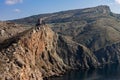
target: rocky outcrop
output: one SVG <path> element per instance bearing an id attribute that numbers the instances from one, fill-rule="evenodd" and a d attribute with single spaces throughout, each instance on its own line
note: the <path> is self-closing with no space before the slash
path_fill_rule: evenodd
<path id="1" fill-rule="evenodd" d="M 42 80 L 42 77 L 47 77 L 53 75 L 57 75 L 61 73 L 65 72 L 65 66 L 66 66 L 56 53 L 57 36 L 50 28 L 45 25 L 43 26 L 39 26 L 39 30 L 38 28 L 33 28 L 26 31 L 20 34 L 19 35 L 7 40 L 7 42 L 4 43 L 5 47 L 1 47 L 0 58 L 1 56 L 0 62 L 1 60 L 1 66 L 0 64 L 1 70 L 1 74 L 0 78 L 4 80 L 6 79 L 19 80 Z M 10 44 L 11 45 L 8 45 L 8 41 Z"/>
<path id="2" fill-rule="evenodd" d="M 95 52 L 95 54 L 98 60 L 101 64 L 114 63 L 120 63 L 120 43 L 115 43 L 111 45 L 109 45 Z"/>
<path id="3" fill-rule="evenodd" d="M 61 58 L 60 59 L 56 52 L 57 40 L 57 34 L 56 34 L 46 25 L 41 25 L 43 26 L 39 26 L 39 30 L 37 27 L 37 29 L 33 29 L 28 33 L 27 31 L 26 36 L 24 36 L 20 41 L 21 46 L 22 44 L 23 49 L 26 49 L 27 53 L 29 53 L 33 55 L 30 57 L 34 57 L 35 58 L 31 60 L 32 64 L 35 64 L 38 69 L 42 72 L 42 76 L 45 77 L 47 77 L 53 75 L 57 75 L 63 72 L 64 72 L 64 67 L 66 66 L 63 62 Z"/>
<path id="4" fill-rule="evenodd" d="M 57 75 L 66 71 L 63 68 L 66 66 L 56 53 L 56 50 L 57 36 L 50 28 L 45 25 L 44 26 L 40 26 L 40 28 L 38 29 L 33 28 L 24 32 L 18 35 L 21 35 L 13 38 L 13 39 L 15 43 L 12 43 L 11 41 L 11 45 L 4 49 L 1 49 L 1 57 L 4 57 L 2 58 L 1 59 L 1 63 L 0 67 L 2 68 L 1 73 L 1 79 L 6 79 L 19 80 L 17 79 L 24 80 L 42 80 L 42 77 L 47 77 L 53 75 Z M 5 60 L 3 59 L 5 56 Z M 5 61 L 2 61 L 3 60 Z"/>
<path id="5" fill-rule="evenodd" d="M 10 22 L 0 22 L 0 43 L 5 42 L 3 41 L 17 35 L 22 32 L 26 30 L 27 28 L 27 26 L 26 28 L 24 24 L 24 26 L 19 24 L 20 25 Z"/>
<path id="6" fill-rule="evenodd" d="M 95 56 L 89 49 L 82 45 L 71 40 L 67 37 L 61 36 L 59 36 L 58 39 L 57 52 L 62 59 L 65 64 L 69 66 L 73 69 L 79 69 L 77 68 L 81 69 L 94 68 L 95 68 L 99 66 L 99 62 L 98 62 L 96 57 Z"/>
<path id="7" fill-rule="evenodd" d="M 68 70 L 73 69 L 84 68 L 97 67 L 99 64 L 96 58 L 92 52 L 87 48 L 86 47 L 75 42 L 63 36 L 57 34 L 52 31 L 48 26 L 49 25 L 39 25 L 39 29 L 38 26 L 25 31 L 9 39 L 3 43 L 6 46 L 0 47 L 0 57 L 0 79 L 7 80 L 11 79 L 12 80 L 42 80 L 42 78 L 43 78 L 55 75 L 57 76 L 64 73 Z M 9 46 L 8 44 L 9 42 Z"/>

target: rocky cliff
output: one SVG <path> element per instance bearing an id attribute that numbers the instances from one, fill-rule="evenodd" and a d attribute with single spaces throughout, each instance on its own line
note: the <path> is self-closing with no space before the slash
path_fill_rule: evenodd
<path id="1" fill-rule="evenodd" d="M 57 47 L 58 45 L 57 50 L 57 52 L 62 59 L 65 64 L 69 66 L 73 69 L 84 69 L 91 68 L 95 68 L 99 66 L 99 62 L 98 62 L 96 57 L 93 53 L 93 52 L 89 50 L 89 49 L 82 45 L 73 41 L 67 37 L 63 36 L 59 36 L 58 38 L 58 42 Z"/>
<path id="2" fill-rule="evenodd" d="M 61 73 L 64 72 L 63 67 L 65 67 L 65 65 L 62 61 L 58 56 L 56 53 L 56 50 L 57 36 L 50 28 L 44 25 L 45 26 L 40 26 L 40 29 L 33 28 L 28 30 L 24 32 L 19 34 L 19 35 L 12 38 L 12 41 L 10 38 L 10 40 L 8 39 L 6 43 L 3 44 L 7 46 L 1 48 L 4 48 L 2 49 L 1 50 L 1 66 L 0 64 L 1 70 L 1 79 L 5 79 L 20 80 L 42 80 L 42 77 L 47 77 L 52 75 L 56 75 Z M 9 41 L 10 45 L 9 46 L 7 45 Z"/>
<path id="3" fill-rule="evenodd" d="M 110 45 L 109 45 L 95 52 L 95 54 L 99 62 L 103 64 L 108 63 L 120 63 L 120 43 L 115 43 Z"/>
<path id="4" fill-rule="evenodd" d="M 1 47 L 3 46 L 1 44 L 0 59 L 0 75 L 1 73 L 0 79 L 4 79 L 9 80 L 9 79 L 14 80 L 42 80 L 42 78 L 43 78 L 55 75 L 57 76 L 64 73 L 68 70 L 73 69 L 83 68 L 96 67 L 100 64 L 99 63 L 94 55 L 89 49 L 84 46 L 77 43 L 63 36 L 57 34 L 52 31 L 48 26 L 49 25 L 40 25 L 39 27 L 35 27 L 27 30 L 9 39 L 3 43 L 5 46 Z M 8 44 L 9 41 L 9 46 Z"/>

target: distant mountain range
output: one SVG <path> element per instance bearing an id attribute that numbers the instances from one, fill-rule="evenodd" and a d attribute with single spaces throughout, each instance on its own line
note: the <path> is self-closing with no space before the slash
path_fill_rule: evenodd
<path id="1" fill-rule="evenodd" d="M 79 9 L 64 11 L 53 13 L 43 14 L 35 15 L 28 17 L 14 20 L 10 20 L 13 22 L 23 24 L 35 25 L 35 22 L 36 24 L 38 18 L 44 18 L 44 17 L 46 18 L 45 22 L 48 23 L 61 23 L 65 22 L 78 21 L 84 20 L 88 22 L 90 22 L 96 20 L 97 18 L 104 17 L 113 17 L 120 18 L 120 15 L 119 14 L 115 14 L 111 12 L 109 6 L 103 5 L 99 6 L 90 8 L 80 9 Z"/>

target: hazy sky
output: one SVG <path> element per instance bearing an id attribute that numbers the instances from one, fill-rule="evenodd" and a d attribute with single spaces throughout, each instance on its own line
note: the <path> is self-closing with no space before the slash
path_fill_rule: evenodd
<path id="1" fill-rule="evenodd" d="M 120 0 L 0 0 L 0 20 L 8 20 L 20 18 L 33 15 L 44 13 L 49 13 L 61 11 L 65 10 L 76 9 L 80 9 L 90 7 L 101 5 L 106 5 L 110 6 L 110 7 L 112 11 L 112 12 L 116 13 L 120 13 Z"/>

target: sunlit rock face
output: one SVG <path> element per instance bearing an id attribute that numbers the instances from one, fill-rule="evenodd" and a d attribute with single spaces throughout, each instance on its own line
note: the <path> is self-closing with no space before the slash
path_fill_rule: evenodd
<path id="1" fill-rule="evenodd" d="M 90 50 L 84 46 L 77 43 L 71 40 L 67 39 L 67 37 L 59 35 L 54 32 L 50 29 L 48 25 L 44 24 L 46 25 L 40 25 L 36 27 L 31 28 L 20 33 L 16 36 L 11 37 L 11 38 L 6 40 L 1 44 L 0 53 L 0 63 L 1 61 L 0 68 L 1 66 L 0 72 L 1 76 L 0 77 L 2 79 L 6 79 L 19 80 L 17 79 L 24 80 L 42 80 L 43 78 L 55 75 L 58 76 L 63 73 L 70 69 L 86 68 L 99 66 L 97 65 L 100 63 L 98 63 L 96 58 Z M 4 44 L 4 46 L 1 45 Z"/>
<path id="2" fill-rule="evenodd" d="M 40 26 L 32 28 L 23 32 L 19 34 L 18 35 L 6 40 L 1 44 L 1 49 L 0 53 L 1 60 L 0 58 L 1 63 L 0 68 L 1 66 L 1 74 L 0 78 L 2 79 L 23 80 L 42 80 L 43 77 L 46 77 L 54 75 L 58 75 L 64 72 L 65 72 L 65 66 L 66 66 L 56 53 L 57 38 L 57 34 L 56 34 L 46 25 L 40 25 Z M 2 45 L 2 44 L 4 44 L 3 48 Z"/>

